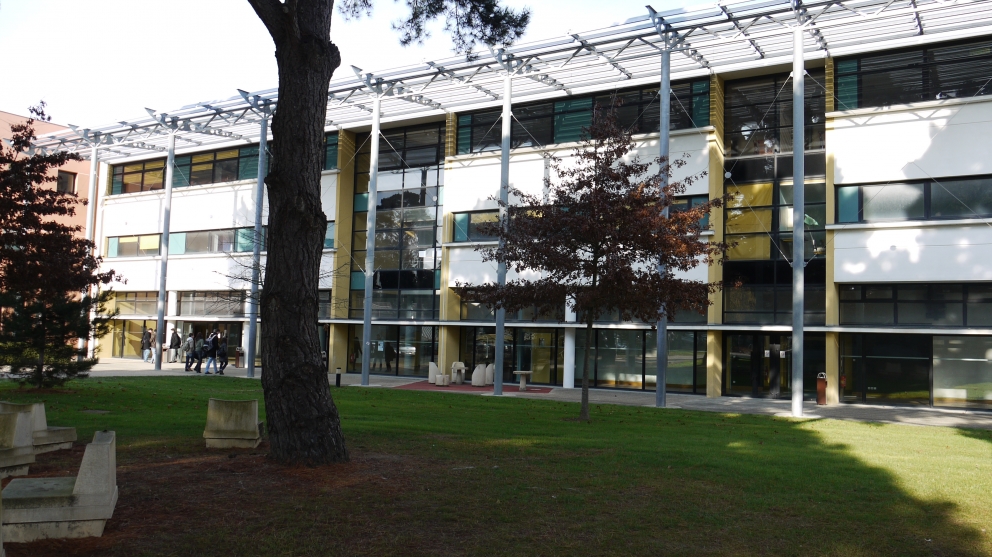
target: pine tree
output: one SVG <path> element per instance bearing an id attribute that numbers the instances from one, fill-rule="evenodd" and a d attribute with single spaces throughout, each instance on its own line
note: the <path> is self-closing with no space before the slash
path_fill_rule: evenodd
<path id="1" fill-rule="evenodd" d="M 75 215 L 76 207 L 85 203 L 75 195 L 43 186 L 56 181 L 53 170 L 72 160 L 79 160 L 78 155 L 63 153 L 31 153 L 31 142 L 36 138 L 33 127 L 35 119 L 48 121 L 43 104 L 30 109 L 33 117 L 24 123 L 11 126 L 13 136 L 8 145 L 0 146 L 0 366 L 5 367 L 11 378 L 40 387 L 58 386 L 75 377 L 84 377 L 97 360 L 86 358 L 86 351 L 77 347 L 77 340 L 105 334 L 109 317 L 103 313 L 111 294 L 109 290 L 91 296 L 93 287 L 109 284 L 120 278 L 112 271 L 100 272 L 101 259 L 92 255 L 93 243 L 79 237 L 81 226 L 64 224 L 57 218 Z M 91 311 L 101 316 L 91 320 Z"/>

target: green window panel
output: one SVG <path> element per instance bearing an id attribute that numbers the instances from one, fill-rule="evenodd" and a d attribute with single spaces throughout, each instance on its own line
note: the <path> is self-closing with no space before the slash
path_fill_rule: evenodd
<path id="1" fill-rule="evenodd" d="M 440 290 L 441 286 L 441 273 L 439 272 L 435 272 L 434 275 L 434 289 L 436 290 Z"/>
<path id="2" fill-rule="evenodd" d="M 113 237 L 108 239 L 107 257 L 117 257 L 118 255 L 119 238 Z"/>
<path id="3" fill-rule="evenodd" d="M 365 277 L 364 273 L 356 271 L 351 272 L 351 281 L 350 288 L 353 290 L 364 290 L 365 286 Z"/>
<path id="4" fill-rule="evenodd" d="M 561 143 L 579 141 L 582 137 L 584 128 L 588 127 L 591 122 L 593 97 L 588 97 L 583 99 L 573 99 L 556 102 L 554 108 L 554 143 Z"/>
<path id="5" fill-rule="evenodd" d="M 860 191 L 860 187 L 856 186 L 854 187 L 846 187 L 837 189 L 838 197 L 838 223 L 852 223 L 860 221 L 859 211 Z"/>
<path id="6" fill-rule="evenodd" d="M 354 197 L 354 212 L 364 212 L 368 211 L 368 200 L 369 196 L 367 192 L 363 194 L 356 194 Z"/>
<path id="7" fill-rule="evenodd" d="M 328 134 L 325 138 L 325 151 L 324 170 L 329 170 L 337 168 L 338 160 L 338 133 Z"/>
<path id="8" fill-rule="evenodd" d="M 457 154 L 463 154 L 471 152 L 471 142 L 472 128 L 471 130 L 472 119 L 471 115 L 458 116 L 457 141 Z"/>
<path id="9" fill-rule="evenodd" d="M 253 252 L 254 234 L 254 228 L 241 228 L 236 230 L 235 241 L 235 252 Z"/>
<path id="10" fill-rule="evenodd" d="M 182 233 L 170 233 L 169 238 L 169 255 L 181 255 L 185 253 L 186 249 L 186 232 Z"/>
<path id="11" fill-rule="evenodd" d="M 323 244 L 323 249 L 330 249 L 334 248 L 334 243 L 335 223 L 331 221 L 327 223 Z"/>
<path id="12" fill-rule="evenodd" d="M 252 146 L 239 149 L 239 155 L 238 180 L 257 179 L 259 158 L 258 160 L 259 146 Z"/>
<path id="13" fill-rule="evenodd" d="M 468 241 L 468 235 L 469 221 L 470 213 L 456 213 L 454 216 L 454 242 L 463 242 Z"/>
<path id="14" fill-rule="evenodd" d="M 709 126 L 710 101 L 709 92 L 709 81 L 699 81 L 692 84 L 692 109 L 691 118 L 695 127 Z"/>

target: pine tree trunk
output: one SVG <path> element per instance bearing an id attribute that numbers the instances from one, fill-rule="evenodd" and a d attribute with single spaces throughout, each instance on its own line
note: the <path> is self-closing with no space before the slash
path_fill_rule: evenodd
<path id="1" fill-rule="evenodd" d="M 267 256 L 260 308 L 261 318 L 262 379 L 270 444 L 270 457 L 284 463 L 315 465 L 348 460 L 338 412 L 331 396 L 327 373 L 322 361 L 317 329 L 319 269 L 326 223 L 320 200 L 320 174 L 323 167 L 326 106 L 329 81 L 340 60 L 338 49 L 329 40 L 332 3 L 326 1 L 303 1 L 283 4 L 266 0 L 249 0 L 275 41 L 279 83 L 278 107 L 272 121 L 272 168 L 266 180 L 269 206 Z"/>

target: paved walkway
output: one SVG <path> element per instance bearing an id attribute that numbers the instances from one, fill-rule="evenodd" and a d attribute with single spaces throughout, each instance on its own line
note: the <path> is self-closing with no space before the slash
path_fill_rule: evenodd
<path id="1" fill-rule="evenodd" d="M 964 427 L 992 430 L 992 412 L 853 404 L 817 407 L 813 402 L 805 402 L 804 413 L 824 418 L 924 426 Z M 668 393 L 667 398 L 668 407 L 689 410 L 740 414 L 778 415 L 791 413 L 790 400 L 760 399 L 740 397 L 707 398 L 703 396 Z M 184 364 L 164 364 L 162 371 L 155 371 L 151 364 L 131 359 L 105 358 L 91 370 L 91 377 L 148 376 L 188 376 L 193 375 L 183 371 Z M 590 389 L 591 404 L 613 404 L 633 406 L 654 406 L 655 396 L 653 392 L 645 392 L 607 389 Z M 581 395 L 581 389 L 554 388 L 550 393 L 519 393 L 515 384 L 504 384 L 504 396 L 579 403 Z M 392 388 L 422 381 L 423 377 L 404 377 L 373 375 L 370 379 L 370 388 Z M 359 387 L 361 378 L 359 374 L 344 374 L 341 378 L 341 385 Z M 229 365 L 225 372 L 227 376 L 246 378 L 246 368 L 235 368 Z M 492 395 L 490 390 L 469 391 L 451 390 L 451 394 Z M 256 380 L 261 374 L 261 368 L 256 368 Z M 330 378 L 333 386 L 334 380 L 333 374 Z"/>

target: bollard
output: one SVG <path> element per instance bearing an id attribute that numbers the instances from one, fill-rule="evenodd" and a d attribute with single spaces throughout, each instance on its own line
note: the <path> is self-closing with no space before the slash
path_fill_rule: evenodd
<path id="1" fill-rule="evenodd" d="M 341 375 L 342 371 L 340 367 L 337 367 L 335 373 L 336 377 L 335 381 L 335 385 L 338 389 L 341 385 Z"/>
<path id="2" fill-rule="evenodd" d="M 826 395 L 827 381 L 825 373 L 822 372 L 817 374 L 817 380 L 816 401 L 817 405 L 826 405 Z"/>

